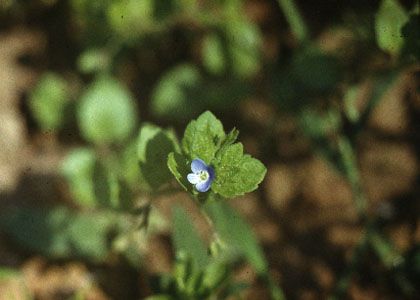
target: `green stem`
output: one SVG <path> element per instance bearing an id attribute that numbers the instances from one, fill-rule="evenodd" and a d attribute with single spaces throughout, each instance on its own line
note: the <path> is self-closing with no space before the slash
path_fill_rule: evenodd
<path id="1" fill-rule="evenodd" d="M 351 282 L 352 277 L 356 270 L 369 244 L 368 234 L 365 233 L 361 240 L 353 251 L 351 259 L 349 264 L 340 278 L 337 282 L 335 290 L 333 291 L 333 295 L 328 300 L 337 300 L 345 298 L 345 295 L 349 286 Z"/>
<path id="2" fill-rule="evenodd" d="M 302 16 L 299 11 L 294 1 L 292 0 L 277 0 L 277 1 L 285 16 L 296 39 L 302 44 L 308 40 L 308 28 L 304 21 Z"/>
<path id="3" fill-rule="evenodd" d="M 361 239 L 354 250 L 349 264 L 337 282 L 333 295 L 328 299 L 333 300 L 344 298 L 352 278 L 358 267 L 362 258 L 370 244 L 372 233 L 375 229 L 374 220 L 369 220 L 367 213 L 367 200 L 363 190 L 356 155 L 353 146 L 349 137 L 343 135 L 339 135 L 337 142 L 340 160 L 344 168 L 345 175 L 350 184 L 356 208 L 358 213 L 359 219 L 365 226 L 365 230 Z"/>
<path id="4" fill-rule="evenodd" d="M 367 201 L 363 189 L 361 182 L 355 153 L 350 141 L 347 137 L 340 136 L 338 140 L 338 147 L 341 160 L 343 164 L 347 179 L 349 180 L 358 214 L 361 221 L 365 221 L 367 217 L 367 212 L 366 214 L 367 206 Z"/>
<path id="5" fill-rule="evenodd" d="M 271 275 L 267 273 L 266 277 L 264 280 L 268 288 L 272 300 L 285 300 L 286 298 L 281 288 L 276 284 Z"/>

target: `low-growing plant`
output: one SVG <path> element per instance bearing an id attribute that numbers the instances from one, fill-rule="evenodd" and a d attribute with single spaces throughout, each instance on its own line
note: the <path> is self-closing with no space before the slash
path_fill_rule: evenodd
<path id="1" fill-rule="evenodd" d="M 363 46 L 352 54 L 325 50 L 311 36 L 311 31 L 293 0 L 277 0 L 294 39 L 274 61 L 265 60 L 262 52 L 263 38 L 258 26 L 243 14 L 245 1 L 145 0 L 100 1 L 68 0 L 66 9 L 76 34 L 73 47 L 77 49 L 72 74 L 49 71 L 43 74 L 29 95 L 28 106 L 40 130 L 58 136 L 68 129 L 77 127 L 77 145 L 65 154 L 59 172 L 66 181 L 74 210 L 62 205 L 51 208 L 18 208 L 0 213 L 2 229 L 25 247 L 54 259 L 74 257 L 101 264 L 115 254 L 124 257 L 134 268 L 141 269 L 143 252 L 151 235 L 171 226 L 175 260 L 171 273 L 149 277 L 152 294 L 147 300 L 192 299 L 224 299 L 241 294 L 250 284 L 235 280 L 235 269 L 244 264 L 250 265 L 273 299 L 284 299 L 283 293 L 271 276 L 269 264 L 249 224 L 229 203 L 230 199 L 255 191 L 266 176 L 266 167 L 261 161 L 245 153 L 236 128 L 226 131 L 221 121 L 209 110 L 218 112 L 231 111 L 245 98 L 266 97 L 275 109 L 262 136 L 277 140 L 275 126 L 283 113 L 289 113 L 296 119 L 301 133 L 307 137 L 314 149 L 348 181 L 363 234 L 341 276 L 332 290 L 331 299 L 344 298 L 365 254 L 372 252 L 403 295 L 410 299 L 418 292 L 419 246 L 401 254 L 383 232 L 380 217 L 371 213 L 358 166 L 358 138 L 367 125 L 371 113 L 400 74 L 419 60 L 419 5 L 408 12 L 397 0 L 382 0 L 375 15 L 371 14 L 365 24 L 358 17 L 352 38 Z M 211 231 L 211 236 L 206 239 L 200 234 L 188 212 L 179 206 L 173 208 L 170 226 L 154 207 L 156 197 L 181 191 L 195 204 Z M 134 69 L 146 78 L 142 86 L 149 101 L 142 108 L 121 74 L 121 69 L 139 64 L 146 67 Z M 374 66 L 367 71 L 361 66 L 364 62 L 357 51 L 371 52 L 387 58 L 379 67 Z M 185 53 L 173 60 L 158 55 L 163 48 L 170 53 L 174 35 L 186 45 Z M 22 1 L 7 1 L 2 12 L 24 16 L 32 6 Z M 362 109 L 357 106 L 357 97 L 366 78 L 372 81 L 371 93 Z M 141 120 L 139 116 L 149 114 L 175 126 L 166 128 Z M 40 1 L 36 6 L 54 6 L 55 1 Z M 263 83 L 267 92 L 259 92 L 254 81 Z M 154 73 L 146 68 L 152 56 Z M 4 268 L 4 276 L 15 275 Z M 186 128 L 178 139 L 181 124 Z"/>

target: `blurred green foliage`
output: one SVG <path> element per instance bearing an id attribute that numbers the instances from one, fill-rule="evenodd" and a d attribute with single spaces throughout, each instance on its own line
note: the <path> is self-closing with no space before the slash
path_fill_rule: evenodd
<path id="1" fill-rule="evenodd" d="M 177 256 L 173 272 L 169 274 L 162 275 L 157 281 L 155 295 L 147 298 L 148 300 L 155 299 L 227 299 L 233 296 L 238 296 L 249 286 L 245 283 L 234 280 L 233 273 L 236 264 L 243 259 L 248 260 L 262 276 L 267 273 L 267 264 L 256 239 L 246 222 L 227 205 L 222 202 L 213 202 L 205 208 L 210 212 L 209 216 L 215 223 L 216 232 L 221 234 L 221 240 L 216 239 L 210 248 L 214 250 L 209 254 L 189 215 L 180 207 L 175 207 L 173 214 L 174 229 L 173 233 L 174 245 Z"/>
<path id="2" fill-rule="evenodd" d="M 311 35 L 312 30 L 293 0 L 277 0 L 291 37 L 280 36 L 274 58 L 267 57 L 263 50 L 266 39 L 259 25 L 246 14 L 246 0 L 137 0 L 104 1 L 70 0 L 64 6 L 58 1 L 4 1 L 0 3 L 1 15 L 20 16 L 31 13 L 34 7 L 46 10 L 65 6 L 67 18 L 63 18 L 63 28 L 72 28 L 71 51 L 76 51 L 70 70 L 64 77 L 62 70 L 47 70 L 29 95 L 29 107 L 40 128 L 58 135 L 66 129 L 77 127 L 80 131 L 79 145 L 68 152 L 62 163 L 61 172 L 67 183 L 71 197 L 78 210 L 61 207 L 19 209 L 0 213 L 0 228 L 27 249 L 55 258 L 78 257 L 94 262 L 104 262 L 112 251 L 126 256 L 137 268 L 141 267 L 141 247 L 147 242 L 144 235 L 150 224 L 160 223 L 159 217 L 152 213 L 153 200 L 161 193 L 177 191 L 173 178 L 190 194 L 214 232 L 210 243 L 204 242 L 187 212 L 178 207 L 173 210 L 173 242 L 176 259 L 172 273 L 160 276 L 152 285 L 156 295 L 147 299 L 224 299 L 241 293 L 249 285 L 232 279 L 236 265 L 247 262 L 267 286 L 273 299 L 284 299 L 283 295 L 270 276 L 269 265 L 250 226 L 224 199 L 236 197 L 255 190 L 266 175 L 266 168 L 260 161 L 244 153 L 242 143 L 236 142 L 239 132 L 235 129 L 226 134 L 222 122 L 207 110 L 235 113 L 241 100 L 249 98 L 267 98 L 273 102 L 275 118 L 285 111 L 293 115 L 317 152 L 333 165 L 350 184 L 361 223 L 367 230 L 338 286 L 338 294 L 345 292 L 361 256 L 369 249 L 373 251 L 385 270 L 393 275 L 404 295 L 414 296 L 420 268 L 418 245 L 406 253 L 399 253 L 380 228 L 371 228 L 366 197 L 360 180 L 357 156 L 357 138 L 366 125 L 371 113 L 406 66 L 420 59 L 419 8 L 409 11 L 396 0 L 381 0 L 377 12 L 355 17 L 354 24 L 343 19 L 343 28 L 350 28 L 352 41 L 342 49 L 329 49 Z M 186 179 L 192 159 L 201 158 L 214 168 L 217 175 L 208 194 L 199 194 Z M 359 109 L 356 102 L 360 87 L 365 80 L 372 80 L 373 87 L 365 107 Z M 159 127 L 157 120 L 186 126 L 182 139 L 178 139 L 174 129 Z M 373 55 L 381 56 L 388 55 L 376 65 L 367 63 Z M 139 112 L 151 119 L 140 124 Z M 269 136 L 276 131 L 268 125 Z"/>
<path id="3" fill-rule="evenodd" d="M 210 218 L 214 221 L 215 227 L 220 236 L 231 252 L 238 254 L 248 260 L 258 274 L 261 275 L 267 274 L 268 270 L 268 264 L 263 254 L 263 252 L 252 230 L 243 218 L 228 205 L 223 202 L 212 202 L 207 204 L 205 209 L 209 214 Z"/>
<path id="4" fill-rule="evenodd" d="M 383 0 L 376 16 L 375 23 L 375 28 L 378 45 L 381 49 L 393 55 L 399 54 L 402 46 L 403 46 L 403 38 L 401 34 L 401 29 L 404 24 L 408 21 L 408 17 L 407 13 L 397 0 Z"/>
<path id="5" fill-rule="evenodd" d="M 418 10 L 417 13 L 411 15 L 409 21 L 403 26 L 401 30 L 402 36 L 404 38 L 404 42 L 402 50 L 402 55 L 407 56 L 411 56 L 418 61 L 420 60 L 420 29 L 419 31 L 420 25 L 420 13 Z"/>
<path id="6" fill-rule="evenodd" d="M 107 77 L 100 77 L 93 82 L 81 96 L 80 103 L 78 110 L 78 120 L 81 132 L 88 141 L 99 144 L 122 141 L 129 137 L 133 130 L 137 122 L 137 115 L 134 101 L 128 90 L 114 79 Z"/>
<path id="7" fill-rule="evenodd" d="M 172 176 L 167 167 L 166 162 L 169 153 L 173 151 L 178 151 L 179 147 L 177 139 L 173 132 L 169 130 L 164 130 L 157 126 L 150 124 L 144 124 L 140 130 L 137 146 L 137 152 L 140 170 L 141 173 L 151 190 L 157 190 L 162 185 L 169 182 Z"/>
<path id="8" fill-rule="evenodd" d="M 50 257 L 57 258 L 62 258 L 73 257 L 84 258 L 93 261 L 103 261 L 108 253 L 110 247 L 108 244 L 110 234 L 115 233 L 121 230 L 125 223 L 109 213 L 94 213 L 90 212 L 82 213 L 76 213 L 64 207 L 59 207 L 48 210 L 32 208 L 18 209 L 3 211 L 0 216 L 0 222 L 4 231 L 14 237 L 25 249 L 39 252 Z"/>
<path id="9" fill-rule="evenodd" d="M 62 78 L 57 74 L 50 72 L 44 74 L 39 81 L 37 85 L 33 90 L 30 96 L 29 104 L 35 119 L 43 130 L 57 130 L 61 128 L 65 120 L 66 107 L 69 105 L 69 89 L 66 80 Z"/>

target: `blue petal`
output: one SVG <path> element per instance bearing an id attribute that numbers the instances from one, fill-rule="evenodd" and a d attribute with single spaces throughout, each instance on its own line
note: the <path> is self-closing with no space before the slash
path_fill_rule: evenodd
<path id="1" fill-rule="evenodd" d="M 187 176 L 187 180 L 192 184 L 198 184 L 196 183 L 200 182 L 200 178 L 199 175 L 198 175 L 194 173 L 189 173 Z"/>
<path id="2" fill-rule="evenodd" d="M 207 166 L 203 160 L 199 159 L 194 159 L 191 164 L 191 169 L 193 173 L 199 173 L 199 172 L 207 169 Z"/>
<path id="3" fill-rule="evenodd" d="M 212 180 L 208 179 L 208 180 L 201 182 L 200 182 L 195 185 L 196 189 L 200 192 L 207 192 L 210 188 Z"/>
<path id="4" fill-rule="evenodd" d="M 214 180 L 215 176 L 215 172 L 213 168 L 209 166 L 207 167 L 207 171 L 209 175 L 209 181 L 213 182 L 212 181 Z"/>

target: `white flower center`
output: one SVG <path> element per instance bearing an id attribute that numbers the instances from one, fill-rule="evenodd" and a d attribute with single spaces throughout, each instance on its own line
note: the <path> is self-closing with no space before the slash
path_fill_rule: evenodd
<path id="1" fill-rule="evenodd" d="M 198 175 L 199 177 L 202 182 L 207 181 L 209 177 L 209 173 L 205 170 L 203 170 L 199 172 Z"/>

